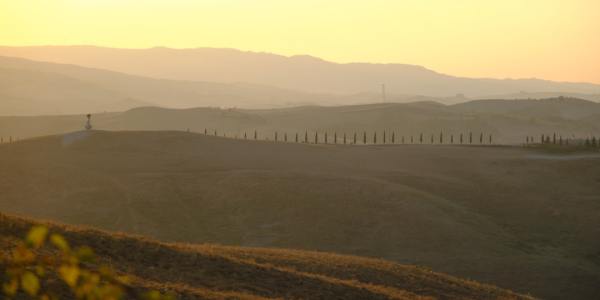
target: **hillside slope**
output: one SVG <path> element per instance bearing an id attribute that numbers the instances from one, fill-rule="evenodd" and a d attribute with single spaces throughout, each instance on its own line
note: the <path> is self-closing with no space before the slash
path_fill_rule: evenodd
<path id="1" fill-rule="evenodd" d="M 584 100 L 567 98 L 538 100 L 490 100 L 474 101 L 448 106 L 432 102 L 398 103 L 341 106 L 333 107 L 308 106 L 268 110 L 222 109 L 215 108 L 167 109 L 152 107 L 142 107 L 119 113 L 94 114 L 93 121 L 95 128 L 106 130 L 187 130 L 202 132 L 206 129 L 213 134 L 216 129 L 220 135 L 225 133 L 229 136 L 243 136 L 244 132 L 251 135 L 256 130 L 261 139 L 274 137 L 275 130 L 282 134 L 287 133 L 291 137 L 298 133 L 303 137 L 306 131 L 312 137 L 315 132 L 333 134 L 337 132 L 339 139 L 345 132 L 349 138 L 356 132 L 361 136 L 366 130 L 370 140 L 375 129 L 381 135 L 384 130 L 390 135 L 393 131 L 399 144 L 403 135 L 408 143 L 410 135 L 417 138 L 422 132 L 428 139 L 432 133 L 437 137 L 442 131 L 446 138 L 446 143 L 450 142 L 450 135 L 454 135 L 456 142 L 461 133 L 465 135 L 472 131 L 476 136 L 482 132 L 493 135 L 494 143 L 522 144 L 528 134 L 538 140 L 541 134 L 556 133 L 564 138 L 583 137 L 600 134 L 600 104 Z M 10 136 L 22 138 L 75 131 L 82 128 L 85 118 L 80 116 L 0 117 L 0 136 Z"/>
<path id="2" fill-rule="evenodd" d="M 181 299 L 271 299 L 276 298 L 299 299 L 532 299 L 527 297 L 491 286 L 463 280 L 414 266 L 407 266 L 380 260 L 324 253 L 293 250 L 229 247 L 214 245 L 166 244 L 143 238 L 104 232 L 91 229 L 45 223 L 52 232 L 60 233 L 76 246 L 89 246 L 93 248 L 101 263 L 110 263 L 120 273 L 132 278 L 134 287 L 176 292 Z M 0 253 L 4 253 L 23 237 L 29 228 L 41 223 L 0 214 Z"/>
<path id="3" fill-rule="evenodd" d="M 109 111 L 118 111 L 146 105 L 180 108 L 203 106 L 259 108 L 267 108 L 306 104 L 323 103 L 333 104 L 340 101 L 339 97 L 305 93 L 258 85 L 235 83 L 230 84 L 194 81 L 183 81 L 160 79 L 129 75 L 116 72 L 70 65 L 33 61 L 24 59 L 0 56 L 0 115 L 68 114 Z"/>
<path id="4" fill-rule="evenodd" d="M 600 93 L 600 86 L 592 84 L 555 82 L 535 79 L 477 79 L 456 77 L 438 73 L 419 66 L 400 64 L 379 64 L 359 63 L 339 64 L 304 55 L 288 57 L 266 53 L 246 52 L 233 49 L 202 48 L 188 49 L 153 48 L 149 49 L 121 49 L 86 46 L 40 46 L 38 47 L 0 47 L 0 55 L 13 56 L 52 62 L 76 64 L 89 67 L 102 68 L 126 73 L 159 78 L 227 83 L 242 82 L 268 85 L 308 92 L 335 93 L 351 94 L 365 92 L 379 92 L 381 84 L 385 82 L 388 93 L 445 97 L 461 94 L 471 97 L 526 92 L 554 92 L 596 94 Z"/>
<path id="5" fill-rule="evenodd" d="M 447 273 L 550 299 L 594 299 L 600 294 L 597 283 L 600 276 L 599 245 L 597 223 L 599 213 L 600 175 L 598 154 L 555 156 L 521 148 L 400 145 L 392 146 L 343 146 L 243 141 L 181 132 L 111 132 L 91 131 L 28 140 L 0 146 L 0 209 L 7 212 L 146 235 L 166 241 L 213 243 L 242 246 L 275 247 L 325 251 L 382 258 L 399 262 L 426 266 Z"/>

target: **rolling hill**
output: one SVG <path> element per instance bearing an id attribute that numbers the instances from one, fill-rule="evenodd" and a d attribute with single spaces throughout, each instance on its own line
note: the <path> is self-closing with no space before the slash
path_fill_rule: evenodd
<path id="1" fill-rule="evenodd" d="M 406 145 L 354 146 L 314 145 L 235 140 L 182 132 L 115 132 L 91 131 L 37 138 L 0 146 L 0 211 L 144 235 L 168 242 L 207 243 L 251 247 L 275 247 L 323 251 L 387 259 L 404 264 L 420 265 L 453 275 L 548 299 L 593 299 L 599 297 L 600 259 L 597 221 L 600 214 L 600 184 L 599 154 L 554 155 L 517 147 L 477 147 Z"/>
<path id="2" fill-rule="evenodd" d="M 438 73 L 419 66 L 400 64 L 379 64 L 359 63 L 339 64 L 306 55 L 288 57 L 266 53 L 245 52 L 233 49 L 202 48 L 186 49 L 153 48 L 149 49 L 121 49 L 86 46 L 39 46 L 37 47 L 0 47 L 0 55 L 19 57 L 51 62 L 74 64 L 89 67 L 106 69 L 136 75 L 170 79 L 228 83 L 252 83 L 314 93 L 331 93 L 352 94 L 365 92 L 379 93 L 381 84 L 385 83 L 389 94 L 418 95 L 433 97 L 447 97 L 462 94 L 472 98 L 494 95 L 528 92 L 600 94 L 600 84 L 554 82 L 536 79 L 477 79 L 456 77 Z"/>
<path id="3" fill-rule="evenodd" d="M 388 261 L 316 252 L 280 249 L 244 248 L 214 245 L 174 244 L 161 243 L 150 239 L 52 223 L 34 221 L 0 214 L 0 253 L 4 253 L 23 237 L 31 226 L 41 224 L 48 225 L 51 231 L 63 235 L 76 246 L 92 246 L 101 263 L 113 265 L 121 275 L 126 275 L 133 280 L 133 287 L 141 289 L 156 289 L 175 292 L 181 299 L 395 299 L 528 299 L 532 298 L 488 285 L 460 279 L 414 266 L 402 265 Z M 66 292 L 60 299 L 71 299 Z"/>
<path id="4" fill-rule="evenodd" d="M 209 108 L 171 109 L 152 107 L 141 107 L 118 113 L 102 113 L 93 115 L 93 123 L 96 128 L 106 130 L 172 130 L 202 132 L 206 129 L 213 134 L 215 129 L 220 134 L 242 137 L 245 131 L 251 138 L 256 129 L 260 139 L 273 139 L 275 131 L 289 135 L 290 141 L 298 132 L 302 140 L 307 131 L 312 138 L 315 132 L 333 134 L 337 133 L 341 143 L 344 132 L 350 140 L 355 132 L 361 137 L 365 130 L 369 134 L 369 142 L 374 131 L 387 132 L 389 142 L 392 131 L 397 136 L 395 143 L 401 143 L 402 135 L 408 144 L 411 135 L 415 140 L 422 132 L 428 140 L 433 133 L 437 139 L 440 133 L 444 133 L 447 144 L 453 134 L 457 144 L 460 133 L 466 135 L 472 131 L 476 136 L 482 132 L 493 135 L 494 142 L 505 144 L 523 144 L 526 135 L 533 136 L 538 140 L 540 135 L 556 133 L 564 138 L 600 136 L 600 104 L 584 100 L 568 98 L 557 98 L 540 100 L 480 100 L 451 105 L 444 105 L 433 102 L 394 103 L 329 107 L 309 106 L 269 110 L 229 109 Z M 83 127 L 84 119 L 82 115 L 61 116 L 0 117 L 0 137 L 6 138 L 10 136 L 24 138 L 75 131 Z"/>
<path id="5" fill-rule="evenodd" d="M 231 84 L 157 79 L 71 65 L 40 62 L 17 58 L 0 57 L 0 115 L 78 114 L 92 112 L 120 111 L 137 107 L 151 105 L 175 108 L 182 108 L 202 106 L 261 108 L 268 108 L 307 104 L 324 103 L 334 104 L 342 101 L 339 97 L 333 96 L 304 93 L 259 85 L 238 83 Z"/>

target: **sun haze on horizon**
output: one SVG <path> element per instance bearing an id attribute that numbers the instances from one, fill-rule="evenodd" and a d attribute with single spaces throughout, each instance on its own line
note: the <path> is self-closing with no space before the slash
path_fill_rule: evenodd
<path id="1" fill-rule="evenodd" d="M 452 1 L 344 1 L 339 0 L 323 1 L 310 0 L 298 1 L 265 0 L 257 1 L 229 0 L 192 1 L 184 0 L 158 1 L 72 0 L 41 1 L 31 0 L 16 1 L 0 0 L 0 45 L 24 46 L 29 45 L 94 45 L 119 48 L 147 48 L 157 46 L 176 48 L 214 47 L 276 53 L 285 55 L 308 54 L 336 62 L 403 63 L 419 65 L 447 74 L 472 77 L 515 78 L 541 78 L 550 80 L 600 83 L 600 1 L 586 0 L 560 1 L 556 0 Z"/>

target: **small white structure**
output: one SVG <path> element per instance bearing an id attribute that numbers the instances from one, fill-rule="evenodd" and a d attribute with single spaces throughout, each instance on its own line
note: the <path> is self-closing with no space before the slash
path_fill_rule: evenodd
<path id="1" fill-rule="evenodd" d="M 87 119 L 85 127 L 86 130 L 90 130 L 92 129 L 91 120 L 91 114 L 87 114 Z"/>

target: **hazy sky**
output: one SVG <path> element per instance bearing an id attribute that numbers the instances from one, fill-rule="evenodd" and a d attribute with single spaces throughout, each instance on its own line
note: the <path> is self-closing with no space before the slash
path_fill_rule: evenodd
<path id="1" fill-rule="evenodd" d="M 358 0 L 170 0 L 166 1 L 116 0 L 0 0 L 0 45 L 93 45 L 136 48 L 163 46 L 178 48 L 203 47 L 230 47 L 244 50 L 263 51 L 287 55 L 308 54 L 339 62 L 370 62 L 418 64 L 445 73 L 472 77 L 521 78 L 535 77 L 555 80 L 600 82 L 600 0 L 452 0 L 444 1 L 408 0 L 404 1 Z"/>

